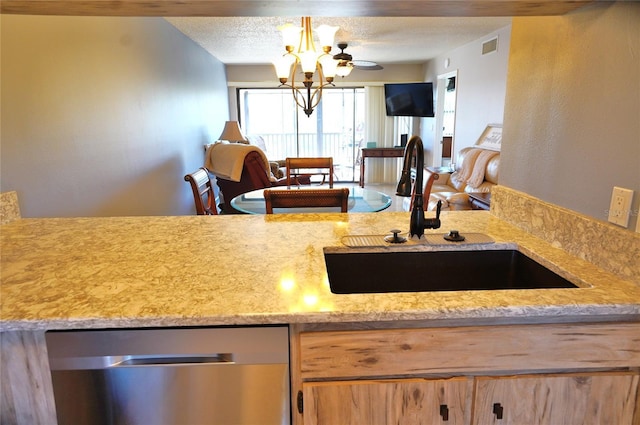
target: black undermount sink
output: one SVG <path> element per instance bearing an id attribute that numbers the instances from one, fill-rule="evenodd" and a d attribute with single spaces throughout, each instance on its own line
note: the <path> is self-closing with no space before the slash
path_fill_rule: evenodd
<path id="1" fill-rule="evenodd" d="M 513 249 L 499 250 L 444 251 L 383 251 L 385 252 L 340 251 L 325 249 L 324 253 L 331 292 L 338 294 L 440 291 L 527 289 L 554 288 L 577 288 L 577 286 L 518 251 Z"/>

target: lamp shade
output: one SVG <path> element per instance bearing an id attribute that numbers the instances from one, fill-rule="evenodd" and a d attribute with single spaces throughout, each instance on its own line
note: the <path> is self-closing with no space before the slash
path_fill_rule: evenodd
<path id="1" fill-rule="evenodd" d="M 299 46 L 300 42 L 300 35 L 303 29 L 302 27 L 297 27 L 290 23 L 277 27 L 281 32 L 285 48 L 289 46 L 292 49 L 287 49 L 288 51 L 292 51 L 294 46 L 295 47 Z"/>
<path id="2" fill-rule="evenodd" d="M 273 62 L 275 67 L 277 76 L 280 80 L 284 79 L 286 83 L 286 81 L 289 77 L 291 73 L 291 67 L 295 61 L 295 57 L 291 55 L 284 55 Z"/>
<path id="3" fill-rule="evenodd" d="M 331 78 L 335 77 L 336 73 L 336 69 L 338 65 L 338 61 L 333 59 L 331 55 L 324 54 L 318 59 L 322 66 L 322 70 L 325 78 Z"/>
<path id="4" fill-rule="evenodd" d="M 343 77 L 348 76 L 351 72 L 353 68 L 353 64 L 351 63 L 341 63 L 343 64 L 338 64 L 336 70 L 336 75 Z"/>
<path id="5" fill-rule="evenodd" d="M 243 133 L 237 121 L 226 121 L 224 128 L 221 134 L 217 140 L 224 140 L 234 142 L 244 142 L 248 141 L 248 140 Z"/>
<path id="6" fill-rule="evenodd" d="M 301 68 L 304 73 L 309 73 L 313 74 L 316 69 L 317 59 L 318 57 L 315 51 L 311 50 L 307 50 L 299 55 L 300 57 Z"/>
<path id="7" fill-rule="evenodd" d="M 322 48 L 329 47 L 329 51 L 333 44 L 336 32 L 340 28 L 337 26 L 321 25 L 316 29 L 316 33 L 317 33 L 319 37 L 319 41 Z"/>

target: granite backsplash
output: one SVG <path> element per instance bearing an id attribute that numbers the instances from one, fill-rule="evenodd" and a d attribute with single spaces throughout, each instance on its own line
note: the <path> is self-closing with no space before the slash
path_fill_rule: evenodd
<path id="1" fill-rule="evenodd" d="M 492 190 L 491 213 L 498 218 L 518 227 L 534 236 L 538 237 L 553 245 L 594 264 L 599 267 L 640 285 L 640 234 L 578 213 L 540 200 L 527 194 L 497 184 Z"/>

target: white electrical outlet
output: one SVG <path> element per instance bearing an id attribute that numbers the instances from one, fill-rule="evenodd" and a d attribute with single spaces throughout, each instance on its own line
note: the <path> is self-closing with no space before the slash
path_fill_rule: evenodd
<path id="1" fill-rule="evenodd" d="M 626 228 L 628 224 L 633 193 L 633 191 L 631 190 L 618 187 L 614 187 L 611 200 L 608 216 L 608 221 Z"/>

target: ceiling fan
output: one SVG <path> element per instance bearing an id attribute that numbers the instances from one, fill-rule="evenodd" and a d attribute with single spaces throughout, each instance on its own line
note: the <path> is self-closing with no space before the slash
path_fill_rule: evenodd
<path id="1" fill-rule="evenodd" d="M 367 70 L 380 70 L 384 68 L 376 63 L 371 61 L 361 60 L 357 60 L 353 61 L 353 56 L 343 51 L 348 47 L 347 43 L 342 42 L 337 44 L 337 46 L 341 51 L 341 52 L 333 56 L 333 59 L 339 61 L 336 74 L 342 77 L 349 75 L 352 69 Z"/>

